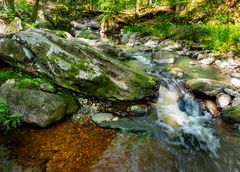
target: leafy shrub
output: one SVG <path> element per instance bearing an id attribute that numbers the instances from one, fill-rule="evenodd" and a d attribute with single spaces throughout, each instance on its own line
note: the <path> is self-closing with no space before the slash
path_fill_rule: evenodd
<path id="1" fill-rule="evenodd" d="M 124 32 L 135 32 L 148 33 L 148 29 L 145 24 L 139 23 L 141 24 L 136 24 L 128 26 L 125 26 L 123 29 Z"/>
<path id="2" fill-rule="evenodd" d="M 15 112 L 11 114 L 10 115 L 10 110 L 9 105 L 8 105 L 6 100 L 4 98 L 0 97 L 0 122 L 4 123 L 3 124 L 7 129 L 7 130 L 17 127 L 19 124 L 20 126 L 20 120 L 22 116 L 23 115 L 17 112 Z"/>

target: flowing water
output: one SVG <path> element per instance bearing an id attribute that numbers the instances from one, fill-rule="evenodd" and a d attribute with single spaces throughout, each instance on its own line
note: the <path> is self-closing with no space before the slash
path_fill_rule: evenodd
<path id="1" fill-rule="evenodd" d="M 159 79 L 160 85 L 158 98 L 153 106 L 156 110 L 143 117 L 124 118 L 124 131 L 118 133 L 103 153 L 97 159 L 91 167 L 91 171 L 98 172 L 102 171 L 111 172 L 167 172 L 191 172 L 195 171 L 202 172 L 236 172 L 240 171 L 240 127 L 236 125 L 232 127 L 218 119 L 214 119 L 206 112 L 201 107 L 201 103 L 183 87 L 183 79 L 176 79 L 166 72 L 165 68 L 172 67 L 177 67 L 183 69 L 186 78 L 195 78 L 204 77 L 224 81 L 225 77 L 217 75 L 218 70 L 210 67 L 188 66 L 189 59 L 186 57 L 178 58 L 175 63 L 170 65 L 163 65 L 159 66 L 151 62 L 149 53 L 140 53 L 135 49 L 128 49 L 136 60 L 142 63 L 149 74 L 154 75 Z M 22 167 L 16 166 L 15 161 L 6 161 L 6 155 L 1 154 L 6 151 L 0 146 L 0 161 L 6 164 L 13 164 L 11 170 L 4 171 L 16 171 Z M 135 126 L 128 130 L 128 126 Z"/>
<path id="2" fill-rule="evenodd" d="M 145 129 L 145 132 L 135 133 L 128 131 L 123 132 L 118 135 L 107 149 L 93 166 L 91 171 L 124 171 L 142 172 L 169 171 L 190 172 L 194 171 L 225 172 L 236 172 L 240 171 L 240 140 L 239 125 L 234 129 L 226 125 L 227 127 L 216 119 L 212 119 L 211 115 L 203 110 L 199 101 L 194 98 L 183 86 L 183 80 L 174 78 L 163 70 L 164 66 L 158 66 L 152 63 L 149 59 L 149 55 L 145 53 L 134 53 L 134 57 L 143 64 L 149 73 L 158 77 L 160 82 L 159 94 L 156 106 L 156 114 L 148 114 L 155 116 L 149 120 L 147 117 L 138 117 L 135 121 L 139 127 Z M 202 77 L 221 80 L 223 81 L 224 77 L 215 75 L 220 71 L 210 67 L 186 67 L 186 61 L 189 61 L 187 57 L 183 57 L 181 62 L 180 58 L 173 66 L 182 67 L 187 73 L 187 78 L 195 78 Z"/>

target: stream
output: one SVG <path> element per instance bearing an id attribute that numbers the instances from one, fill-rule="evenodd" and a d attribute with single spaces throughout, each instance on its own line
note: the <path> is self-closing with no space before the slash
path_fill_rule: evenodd
<path id="1" fill-rule="evenodd" d="M 110 128 L 119 128 L 123 130 L 117 134 L 104 150 L 96 159 L 91 166 L 90 171 L 99 172 L 115 172 L 124 172 L 128 171 L 135 172 L 190 172 L 194 171 L 203 172 L 207 171 L 212 172 L 240 172 L 240 127 L 235 128 L 219 119 L 213 119 L 210 114 L 201 108 L 201 102 L 185 89 L 183 85 L 184 79 L 195 78 L 201 78 L 201 77 L 223 81 L 228 79 L 220 75 L 218 69 L 207 66 L 193 66 L 189 65 L 190 58 L 186 57 L 179 57 L 173 52 L 167 52 L 176 59 L 173 64 L 163 65 L 158 65 L 150 61 L 150 53 L 139 53 L 136 48 L 128 48 L 124 46 L 119 46 L 132 54 L 136 61 L 142 63 L 145 69 L 149 74 L 154 75 L 159 79 L 160 85 L 157 99 L 154 106 L 157 110 L 141 117 L 124 117 L 118 121 L 110 124 Z M 7 159 L 6 150 L 2 144 L 0 147 L 0 165 L 12 164 L 10 168 L 3 169 L 3 171 L 22 171 L 21 167 L 13 160 Z M 165 70 L 169 67 L 176 67 L 182 69 L 184 73 L 184 78 L 176 79 Z"/>
<path id="2" fill-rule="evenodd" d="M 193 171 L 230 172 L 236 172 L 240 171 L 240 159 L 239 155 L 240 151 L 240 133 L 238 129 L 231 128 L 230 125 L 226 124 L 219 119 L 212 119 L 211 115 L 207 112 L 202 110 L 200 102 L 191 95 L 183 86 L 182 81 L 187 78 L 200 78 L 202 77 L 221 81 L 225 82 L 228 78 L 220 75 L 218 69 L 207 66 L 192 66 L 188 64 L 190 60 L 188 57 L 182 57 L 176 58 L 176 53 L 171 53 L 176 59 L 175 63 L 170 65 L 156 65 L 151 62 L 149 53 L 143 53 L 135 52 L 134 57 L 144 65 L 149 74 L 155 75 L 159 78 L 160 84 L 158 100 L 156 104 L 157 114 L 151 114 L 147 117 L 139 117 L 130 121 L 130 126 L 134 125 L 146 132 L 138 133 L 129 132 L 131 128 L 115 137 L 111 144 L 91 169 L 94 171 L 131 171 L 135 172 L 144 171 L 148 172 L 163 171 L 170 171 L 189 172 Z M 169 66 L 181 68 L 184 71 L 185 79 L 176 79 L 163 70 Z M 134 52 L 136 49 L 128 49 L 126 50 Z"/>

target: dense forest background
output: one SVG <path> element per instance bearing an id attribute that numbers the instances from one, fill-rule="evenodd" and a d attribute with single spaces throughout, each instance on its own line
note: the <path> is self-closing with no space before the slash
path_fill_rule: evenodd
<path id="1" fill-rule="evenodd" d="M 108 31 L 121 30 L 125 32 L 141 32 L 146 35 L 153 35 L 164 39 L 169 38 L 177 40 L 181 40 L 190 42 L 200 43 L 211 50 L 224 52 L 233 51 L 239 55 L 240 43 L 240 30 L 239 26 L 240 20 L 240 2 L 237 0 L 212 0 L 208 1 L 204 0 L 54 0 L 50 1 L 42 0 L 2 0 L 1 4 L 0 18 L 9 23 L 16 17 L 20 18 L 25 28 L 32 27 L 42 27 L 42 19 L 46 20 L 51 23 L 47 27 L 54 30 L 65 30 L 70 32 L 70 26 L 67 24 L 74 20 L 81 20 L 82 16 L 90 15 L 97 16 L 102 23 L 101 26 L 103 31 Z"/>

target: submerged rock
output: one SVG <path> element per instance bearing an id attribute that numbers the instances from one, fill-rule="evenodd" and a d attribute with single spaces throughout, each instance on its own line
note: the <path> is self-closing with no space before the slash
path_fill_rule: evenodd
<path id="1" fill-rule="evenodd" d="M 39 90 L 30 89 L 16 88 L 13 83 L 8 83 L 3 85 L 0 89 L 0 96 L 6 99 L 10 107 L 10 112 L 17 112 L 21 113 L 24 117 L 20 120 L 23 122 L 37 126 L 44 127 L 49 125 L 62 119 L 64 116 L 72 114 L 79 108 L 76 102 L 71 95 L 63 94 L 55 94 L 46 92 Z"/>
<path id="2" fill-rule="evenodd" d="M 92 117 L 92 119 L 95 123 L 99 124 L 105 121 L 106 122 L 108 122 L 113 121 L 114 117 L 111 113 L 96 113 L 98 114 L 94 114 Z"/>
<path id="3" fill-rule="evenodd" d="M 235 90 L 235 88 L 230 85 L 214 80 L 202 78 L 198 79 L 194 79 L 188 80 L 185 82 L 185 86 L 195 93 L 206 94 L 204 95 L 211 96 L 217 96 L 217 94 L 221 93 L 224 89 L 229 88 L 227 89 Z"/>
<path id="4" fill-rule="evenodd" d="M 146 73 L 127 66 L 123 63 L 92 48 L 79 41 L 73 40 L 68 40 L 61 38 L 46 30 L 31 29 L 26 31 L 22 31 L 4 38 L 0 39 L 0 59 L 14 66 L 26 71 L 48 78 L 53 82 L 63 87 L 79 92 L 88 96 L 92 96 L 112 100 L 122 100 L 126 101 L 133 100 L 137 100 L 152 95 L 152 91 L 156 83 L 154 78 L 146 74 Z"/>
<path id="5" fill-rule="evenodd" d="M 143 115 L 147 113 L 147 109 L 139 105 L 133 105 L 132 107 L 131 105 L 129 112 L 134 114 L 137 115 Z"/>

